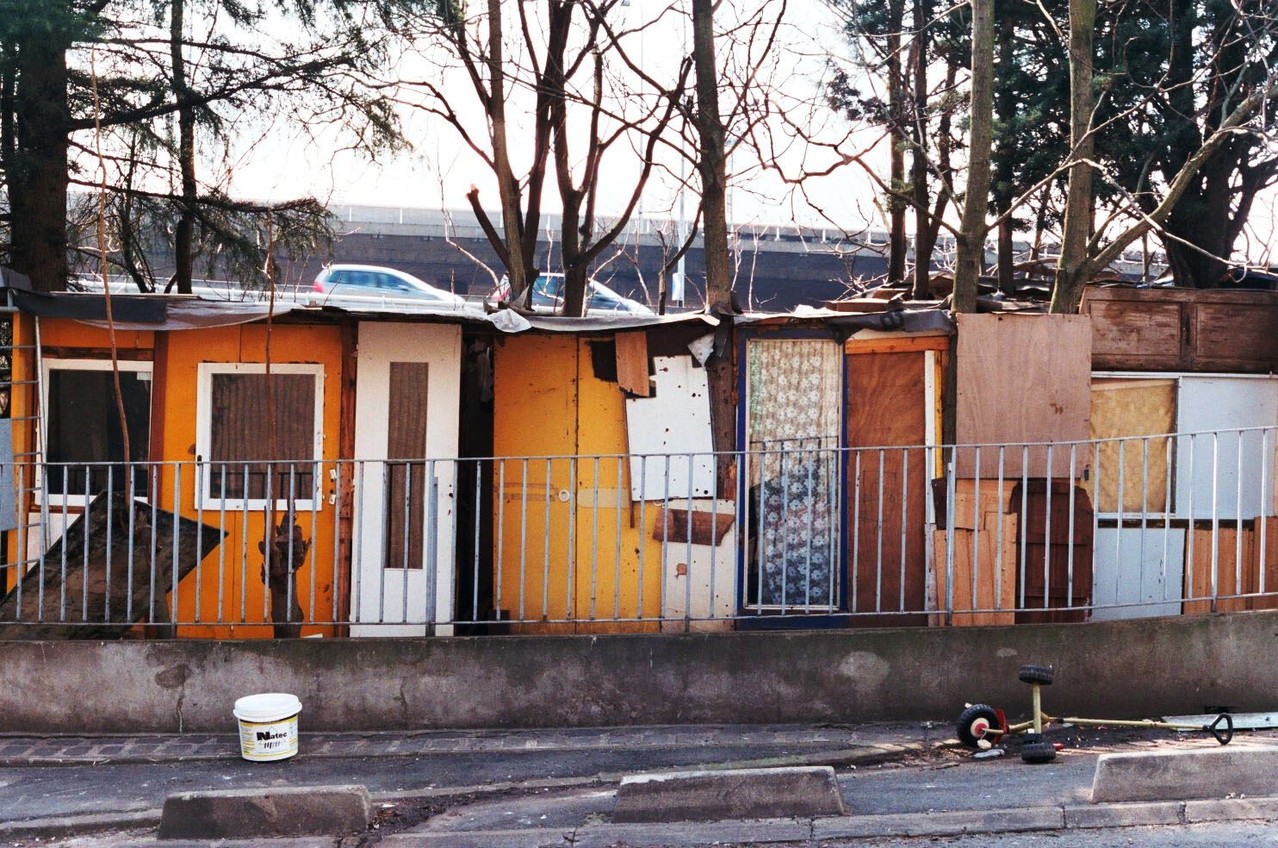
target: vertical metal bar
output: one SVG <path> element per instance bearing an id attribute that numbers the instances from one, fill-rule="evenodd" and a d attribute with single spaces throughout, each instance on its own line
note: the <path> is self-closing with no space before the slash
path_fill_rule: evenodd
<path id="1" fill-rule="evenodd" d="M 883 610 L 882 603 L 883 577 L 883 539 L 885 451 L 881 448 L 877 450 L 879 462 L 877 485 L 876 540 L 876 577 L 875 600 L 875 612 L 880 614 Z"/>
<path id="2" fill-rule="evenodd" d="M 30 525 L 27 514 L 21 508 L 28 490 L 27 476 L 29 467 L 23 463 L 16 466 L 18 486 L 18 491 L 23 497 L 19 498 L 18 511 L 17 548 L 15 580 L 15 609 L 14 622 L 22 621 L 23 592 L 22 588 L 29 559 L 28 551 L 30 542 Z M 34 490 L 39 472 L 32 467 L 30 488 Z"/>
<path id="3" fill-rule="evenodd" d="M 310 573 L 307 610 L 303 614 L 303 620 L 316 621 L 316 585 L 318 581 L 318 518 L 322 505 L 323 463 L 312 463 L 312 476 L 310 522 L 310 543 L 308 554 Z M 336 536 L 337 519 L 335 514 L 334 519 L 334 529 Z"/>
<path id="4" fill-rule="evenodd" d="M 972 524 L 972 537 L 970 565 L 971 569 L 970 610 L 975 611 L 979 606 L 978 592 L 980 576 L 980 564 L 979 547 L 981 507 L 982 471 L 981 456 L 981 446 L 977 445 L 974 449 Z"/>
<path id="5" fill-rule="evenodd" d="M 196 498 L 196 548 L 194 623 L 200 623 L 202 608 L 205 596 L 203 590 L 203 570 L 201 554 L 203 550 L 202 538 L 204 523 L 204 507 L 203 498 Z M 193 465 L 193 481 L 196 493 L 200 492 L 203 484 L 203 477 L 206 472 L 205 467 L 198 460 Z"/>
<path id="6" fill-rule="evenodd" d="M 693 502 L 694 486 L 694 455 L 690 453 L 687 456 L 687 489 L 685 495 L 686 505 L 686 547 L 685 551 L 686 569 L 684 584 L 685 593 L 684 604 L 685 631 L 690 629 L 689 623 L 692 617 L 692 582 L 694 578 L 693 536 L 694 526 L 694 506 Z"/>
<path id="7" fill-rule="evenodd" d="M 569 504 L 567 551 L 567 595 L 566 614 L 567 620 L 577 620 L 575 583 L 576 575 L 576 524 L 578 505 L 577 493 L 578 489 L 578 459 L 574 457 L 569 460 Z"/>
<path id="8" fill-rule="evenodd" d="M 1116 523 L 1117 529 L 1114 540 L 1115 582 L 1114 604 L 1118 606 L 1120 597 L 1122 572 L 1122 541 L 1124 525 L 1126 488 L 1125 472 L 1126 468 L 1126 439 L 1119 439 L 1118 444 L 1118 450 L 1117 469 L 1118 473 L 1117 488 L 1117 512 Z"/>
<path id="9" fill-rule="evenodd" d="M 519 561 L 519 575 L 518 620 L 522 622 L 525 618 L 525 600 L 527 589 L 526 583 L 527 575 L 527 528 L 529 504 L 528 499 L 528 457 L 521 460 L 522 471 L 521 490 L 521 501 Z M 546 497 L 550 497 L 549 482 L 547 482 Z M 547 467 L 547 480 L 549 481 L 549 467 Z M 543 611 L 545 602 L 543 599 Z M 545 585 L 543 580 L 543 590 Z"/>
<path id="10" fill-rule="evenodd" d="M 64 543 L 61 547 L 60 562 L 59 612 L 58 621 L 66 621 L 66 588 L 68 572 L 68 546 L 65 542 L 68 523 L 67 501 L 69 500 L 69 469 L 68 465 L 62 465 L 62 482 L 61 491 L 63 492 L 61 522 L 63 529 Z M 89 522 L 89 501 L 85 500 L 84 524 L 86 532 Z M 43 612 L 43 597 L 39 595 L 38 609 Z M 18 583 L 20 588 L 22 575 L 18 574 Z M 82 582 L 87 585 L 87 574 Z M 86 467 L 86 479 L 89 472 Z M 87 537 L 85 543 L 87 550 Z M 41 579 L 41 592 L 43 588 Z"/>
<path id="11" fill-rule="evenodd" d="M 1022 446 L 1021 453 L 1021 469 L 1020 478 L 1021 500 L 1020 523 L 1019 533 L 1020 537 L 1020 548 L 1018 554 L 1018 560 L 1019 582 L 1021 587 L 1020 608 L 1026 610 L 1026 588 L 1029 565 L 1028 558 L 1027 539 L 1029 534 L 1028 495 L 1028 446 Z M 1046 603 L 1047 593 L 1045 585 L 1044 597 Z"/>
<path id="12" fill-rule="evenodd" d="M 1184 594 L 1188 597 L 1194 596 L 1194 573 L 1195 559 L 1194 554 L 1196 531 L 1195 492 L 1196 488 L 1195 465 L 1195 458 L 1197 450 L 1197 434 L 1189 434 L 1188 487 L 1188 524 L 1185 561 L 1186 565 L 1186 576 Z M 1186 437 L 1182 435 L 1177 435 L 1178 443 Z M 1180 384 L 1178 380 L 1178 390 Z"/>
<path id="13" fill-rule="evenodd" d="M 239 623 L 247 623 L 248 544 L 249 524 L 249 498 L 250 494 L 249 471 L 249 463 L 242 463 L 241 490 L 240 500 L 241 504 L 241 553 L 239 561 L 240 579 L 240 610 Z M 225 489 L 222 496 L 225 502 Z M 262 569 L 265 570 L 265 561 Z"/>
<path id="14" fill-rule="evenodd" d="M 1160 569 L 1161 600 L 1167 601 L 1167 563 L 1169 554 L 1170 526 L 1173 502 L 1172 482 L 1173 476 L 1173 459 L 1172 438 L 1168 436 L 1163 438 L 1164 448 L 1164 463 L 1165 471 L 1163 517 L 1163 548 Z M 1178 586 L 1178 597 L 1183 594 L 1183 588 Z M 1192 518 L 1189 531 L 1192 535 Z"/>
<path id="15" fill-rule="evenodd" d="M 496 544 L 496 573 L 494 597 L 494 617 L 500 620 L 503 603 L 503 569 L 505 548 L 504 527 L 506 495 L 506 484 L 505 480 L 506 470 L 506 459 L 502 458 L 499 463 L 494 457 L 494 465 L 496 481 L 497 521 Z"/>
<path id="16" fill-rule="evenodd" d="M 1070 450 L 1068 480 L 1068 503 L 1067 530 L 1069 543 L 1067 550 L 1067 589 L 1068 605 L 1073 607 L 1074 589 L 1074 552 L 1076 533 L 1076 514 L 1075 476 L 1077 472 L 1077 443 L 1070 443 Z"/>
<path id="17" fill-rule="evenodd" d="M 853 612 L 859 611 L 858 607 L 859 599 L 859 544 L 861 493 L 861 471 L 862 451 L 854 448 L 853 499 L 852 555 L 849 567 L 851 574 L 851 589 L 849 603 L 849 609 Z"/>
<path id="18" fill-rule="evenodd" d="M 261 621 L 265 622 L 270 621 L 269 605 L 271 582 L 271 564 L 275 555 L 273 542 L 274 530 L 273 526 L 274 514 L 277 504 L 274 496 L 273 463 L 267 463 L 265 469 L 264 507 L 263 511 L 264 529 L 263 543 L 264 547 L 264 558 L 262 574 L 263 590 L 261 612 Z"/>
<path id="19" fill-rule="evenodd" d="M 1053 477 L 1051 445 L 1048 445 L 1046 450 L 1045 507 L 1045 522 L 1044 533 L 1045 537 L 1044 570 L 1044 609 L 1048 609 L 1050 605 L 1050 589 L 1051 583 L 1050 576 L 1051 552 L 1053 539 L 1052 532 L 1052 501 Z M 1066 608 L 1072 603 L 1072 599 L 1066 598 L 1065 603 Z"/>
<path id="20" fill-rule="evenodd" d="M 661 567 L 660 574 L 660 617 L 663 622 L 667 619 L 668 601 L 667 594 L 668 588 L 668 560 L 670 544 L 670 526 L 672 515 L 672 508 L 670 486 L 671 454 L 663 454 L 664 472 L 663 478 Z"/>
<path id="21" fill-rule="evenodd" d="M 640 479 L 638 491 L 640 496 L 638 503 L 639 532 L 638 547 L 637 578 L 638 587 L 637 598 L 637 618 L 642 621 L 645 615 L 644 606 L 646 585 L 644 571 L 647 538 L 646 527 L 647 498 L 646 475 L 648 457 L 640 455 L 639 460 Z"/>
<path id="22" fill-rule="evenodd" d="M 900 589 L 900 606 L 902 612 L 906 611 L 907 556 L 908 542 L 907 530 L 908 518 L 909 490 L 909 448 L 901 448 L 901 501 L 900 524 L 900 571 L 899 575 Z"/>
<path id="23" fill-rule="evenodd" d="M 1211 580 L 1210 584 L 1211 598 L 1211 612 L 1218 612 L 1219 575 L 1219 431 L 1212 431 L 1212 468 L 1211 478 L 1212 482 L 1211 505 L 1211 536 L 1212 540 L 1211 557 Z"/>
<path id="24" fill-rule="evenodd" d="M 135 513 L 134 470 L 131 466 L 126 465 L 124 486 L 125 490 L 125 499 L 127 538 L 124 542 L 125 547 L 126 569 L 125 577 L 126 581 L 125 592 L 125 622 L 133 622 L 133 616 L 132 605 L 134 563 Z"/>
<path id="25" fill-rule="evenodd" d="M 148 580 L 151 594 L 148 604 L 149 621 L 154 621 L 154 599 L 156 591 L 157 567 L 156 561 L 159 548 L 159 534 L 158 474 L 153 478 L 151 491 L 157 495 L 151 498 L 149 519 L 150 527 L 148 555 L 149 571 Z"/>
<path id="26" fill-rule="evenodd" d="M 89 571 L 89 552 L 92 535 L 90 521 L 86 520 L 84 531 L 84 542 L 82 550 L 82 575 L 87 575 Z M 91 485 L 91 475 L 86 467 L 84 493 L 85 515 L 87 520 L 92 504 Z M 82 600 L 81 621 L 89 622 L 88 595 L 88 580 L 82 580 Z M 44 516 L 47 521 L 48 516 L 46 504 L 44 511 Z M 41 554 L 40 567 L 43 568 L 43 554 Z"/>
<path id="27" fill-rule="evenodd" d="M 1004 482 L 1005 468 L 1005 446 L 1001 444 L 998 448 L 997 463 L 997 497 L 996 512 L 998 518 L 995 547 L 995 609 L 1003 610 L 1003 583 L 1005 578 L 1003 557 L 1004 547 L 1004 528 L 1005 506 Z"/>
<path id="28" fill-rule="evenodd" d="M 479 589 L 481 558 L 480 553 L 481 533 L 482 495 L 482 459 L 477 458 L 474 462 L 475 469 L 473 513 L 474 519 L 472 546 L 472 600 L 471 621 L 477 623 L 479 619 Z"/>
<path id="29" fill-rule="evenodd" d="M 402 463 L 402 471 L 404 478 L 402 501 L 400 506 L 402 526 L 401 537 L 401 609 L 399 621 L 406 624 L 410 622 L 409 592 L 409 572 L 411 567 L 418 564 L 411 561 L 413 553 L 411 547 L 411 527 L 414 516 L 412 500 L 413 491 L 412 478 L 414 464 L 411 459 Z M 425 498 L 430 496 L 430 488 L 428 484 L 423 486 Z M 427 528 L 423 528 L 423 544 L 425 541 Z"/>
<path id="30" fill-rule="evenodd" d="M 340 552 L 342 545 L 342 532 L 341 534 L 343 508 L 342 497 L 345 477 L 344 472 L 350 465 L 349 460 L 336 460 L 335 468 L 333 504 L 334 510 L 334 529 L 332 549 L 331 588 L 331 599 L 330 622 L 336 626 L 339 616 Z M 357 562 L 352 560 L 352 570 L 358 569 Z"/>
<path id="31" fill-rule="evenodd" d="M 352 502 L 352 569 L 353 573 L 352 586 L 351 618 L 355 621 L 363 623 L 363 579 L 365 567 L 364 552 L 363 553 L 365 512 L 368 508 L 367 475 L 368 469 L 366 460 L 354 460 L 352 466 L 353 481 Z"/>
<path id="32" fill-rule="evenodd" d="M 1236 459 L 1235 472 L 1236 480 L 1235 503 L 1235 582 L 1232 594 L 1236 597 L 1240 597 L 1244 594 L 1242 542 L 1243 536 L 1243 511 L 1242 488 L 1243 464 L 1243 443 L 1246 433 L 1241 431 L 1236 434 Z"/>
<path id="33" fill-rule="evenodd" d="M 172 507 L 173 514 L 172 525 L 172 570 L 171 615 L 170 620 L 173 627 L 173 635 L 177 636 L 177 626 L 180 622 L 179 588 L 180 578 L 180 495 L 182 486 L 181 473 L 181 463 L 175 465 L 175 477 Z"/>
<path id="34" fill-rule="evenodd" d="M 219 543 L 217 547 L 218 553 L 217 566 L 218 582 L 217 605 L 217 623 L 227 623 L 227 616 L 225 610 L 225 545 Z M 227 483 L 226 464 L 221 463 L 219 472 L 220 478 L 218 518 L 219 540 L 224 540 L 226 536 L 226 513 L 225 494 L 227 490 Z M 197 496 L 203 504 L 204 499 L 204 493 L 197 490 Z M 152 491 L 158 490 L 153 487 Z"/>
<path id="35" fill-rule="evenodd" d="M 809 452 L 804 451 L 806 472 L 807 511 L 808 527 L 816 528 L 816 501 L 814 489 L 814 465 Z M 803 604 L 805 612 L 811 612 L 811 593 L 813 544 L 809 536 L 804 552 L 805 570 L 803 590 L 804 598 Z"/>
<path id="36" fill-rule="evenodd" d="M 551 545 L 551 514 L 553 493 L 552 470 L 552 459 L 548 457 L 544 460 L 545 468 L 545 489 L 543 527 L 543 552 L 542 598 L 541 615 L 543 619 L 549 618 L 548 600 L 550 576 L 549 564 Z M 521 602 L 521 620 L 523 606 Z M 527 496 L 525 486 L 525 498 Z"/>
<path id="37" fill-rule="evenodd" d="M 615 471 L 616 487 L 614 526 L 614 597 L 613 620 L 619 620 L 621 616 L 620 600 L 621 596 L 622 570 L 622 529 L 623 515 L 622 504 L 625 497 L 625 477 L 624 458 L 619 455 L 615 459 Z"/>
<path id="38" fill-rule="evenodd" d="M 1101 474 L 1101 440 L 1092 442 L 1093 457 L 1092 468 L 1092 531 L 1093 549 L 1097 541 L 1099 530 L 1099 517 L 1101 510 L 1100 491 L 1099 493 Z M 1093 605 L 1096 600 L 1093 596 Z"/>
<path id="39" fill-rule="evenodd" d="M 954 600 L 956 521 L 956 447 L 951 445 L 948 451 L 949 456 L 945 469 L 946 493 L 946 560 L 945 564 L 946 576 L 944 606 L 944 621 L 947 626 L 953 625 Z"/>
<path id="40" fill-rule="evenodd" d="M 1267 547 L 1267 515 L 1270 511 L 1266 496 L 1269 486 L 1267 471 L 1272 460 L 1269 447 L 1269 429 L 1262 429 L 1259 434 L 1261 439 L 1260 454 L 1260 475 L 1258 514 L 1256 519 L 1258 544 L 1258 595 L 1262 596 L 1267 593 L 1266 579 Z"/>
<path id="41" fill-rule="evenodd" d="M 112 572 L 115 531 L 115 517 L 113 513 L 114 475 L 114 467 L 107 464 L 106 505 L 106 529 L 105 534 L 106 548 L 104 558 L 104 595 L 103 622 L 111 623 L 111 596 Z M 43 615 L 43 586 L 42 584 L 40 596 L 41 617 Z M 41 583 L 43 583 L 44 557 L 41 561 Z"/>
<path id="42" fill-rule="evenodd" d="M 425 601 L 426 607 L 424 622 L 428 627 L 434 627 L 439 621 L 438 599 L 439 500 L 439 483 L 436 471 L 436 458 L 427 460 L 426 474 L 428 499 L 426 505 L 428 512 L 426 519 L 428 533 L 424 534 L 424 540 L 427 546 L 425 567 L 426 573 Z M 455 484 L 452 490 L 456 491 Z"/>
<path id="43" fill-rule="evenodd" d="M 600 458 L 597 454 L 593 459 L 592 482 L 591 539 L 589 619 L 595 621 L 597 612 L 599 534 L 600 490 Z"/>

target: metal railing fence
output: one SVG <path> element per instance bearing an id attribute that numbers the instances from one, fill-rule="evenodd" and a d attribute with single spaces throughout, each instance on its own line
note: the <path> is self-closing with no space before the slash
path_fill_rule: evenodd
<path id="1" fill-rule="evenodd" d="M 0 638 L 339 636 L 742 629 L 775 626 L 963 625 L 1092 620 L 1278 607 L 1273 427 L 1056 444 L 842 448 L 800 438 L 723 454 L 561 456 L 251 463 L 40 463 L 20 452 L 12 464 L 13 511 L 0 538 Z"/>

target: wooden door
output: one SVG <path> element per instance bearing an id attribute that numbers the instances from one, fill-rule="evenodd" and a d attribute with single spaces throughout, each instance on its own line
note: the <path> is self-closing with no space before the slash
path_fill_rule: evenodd
<path id="1" fill-rule="evenodd" d="M 846 357 L 847 387 L 847 446 L 848 533 L 846 542 L 850 609 L 855 626 L 926 624 L 926 529 L 926 503 L 931 455 L 924 447 L 931 435 L 934 400 L 929 370 L 935 368 L 936 357 L 933 351 L 859 353 Z"/>

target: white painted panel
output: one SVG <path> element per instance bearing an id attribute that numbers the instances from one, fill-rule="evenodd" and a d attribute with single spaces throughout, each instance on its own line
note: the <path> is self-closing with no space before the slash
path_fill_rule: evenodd
<path id="1" fill-rule="evenodd" d="M 436 635 L 451 633 L 454 587 L 456 512 L 454 482 L 457 468 L 449 459 L 457 457 L 460 407 L 461 331 L 456 325 L 361 322 L 358 335 L 355 434 L 357 525 L 353 542 L 352 603 L 352 636 L 390 636 L 423 635 L 427 630 L 419 625 L 392 626 L 394 622 L 421 621 L 433 610 Z M 387 455 L 390 370 L 391 362 L 424 362 L 429 364 L 428 402 L 425 459 L 434 459 L 434 510 L 432 514 L 429 494 L 424 505 L 428 540 L 433 522 L 436 527 L 433 566 L 431 545 L 425 545 L 423 567 L 410 569 L 384 567 L 384 461 Z"/>
<path id="2" fill-rule="evenodd" d="M 1184 568 L 1185 530 L 1180 528 L 1150 525 L 1146 527 L 1100 528 L 1096 530 L 1093 558 L 1093 602 L 1097 607 L 1092 614 L 1092 620 L 1108 620 L 1138 618 L 1179 614 Z M 1115 604 L 1134 604 L 1130 606 L 1100 608 Z"/>
<path id="3" fill-rule="evenodd" d="M 655 396 L 648 398 L 627 398 L 626 413 L 630 460 L 631 501 L 711 496 L 716 485 L 707 373 L 704 368 L 695 367 L 690 356 L 654 357 Z"/>
<path id="4" fill-rule="evenodd" d="M 663 630 L 678 631 L 685 629 L 685 616 L 693 620 L 687 623 L 687 629 L 693 631 L 730 630 L 737 592 L 736 531 L 732 526 L 724 535 L 720 543 L 714 546 L 671 540 L 662 544 L 663 578 L 663 617 L 670 620 L 663 623 Z M 734 501 L 706 500 L 692 501 L 691 509 L 731 516 L 735 509 Z"/>
<path id="5" fill-rule="evenodd" d="M 1266 512 L 1264 505 L 1273 503 L 1273 483 L 1270 462 L 1274 448 L 1272 432 L 1218 432 L 1278 425 L 1278 379 L 1271 378 L 1186 375 L 1182 377 L 1177 407 L 1177 432 L 1204 434 L 1178 439 L 1177 460 L 1176 515 L 1198 518 L 1253 518 Z"/>

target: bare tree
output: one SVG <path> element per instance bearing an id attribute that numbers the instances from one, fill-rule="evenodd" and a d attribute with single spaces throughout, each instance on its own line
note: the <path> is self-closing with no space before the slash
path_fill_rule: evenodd
<path id="1" fill-rule="evenodd" d="M 648 88 L 649 97 L 639 97 L 633 89 L 635 62 L 627 55 L 627 43 L 638 33 L 617 23 L 619 1 L 520 0 L 512 4 L 490 0 L 484 10 L 467 19 L 461 7 L 442 3 L 425 16 L 398 16 L 395 29 L 427 49 L 442 47 L 446 62 L 434 59 L 437 76 L 395 81 L 398 101 L 443 121 L 494 176 L 501 216 L 496 222 L 482 203 L 480 188 L 472 185 L 466 199 L 508 275 L 514 301 L 528 296 L 539 273 L 537 251 L 549 180 L 556 192 L 562 213 L 557 239 L 565 277 L 563 314 L 583 315 L 591 270 L 623 234 L 656 167 L 673 123 L 682 116 L 682 97 L 691 66 L 689 62 L 676 62 L 671 79 Z M 606 223 L 600 207 L 606 189 L 622 199 Z M 623 189 L 615 176 L 637 161 L 637 172 Z M 467 100 L 449 81 L 459 71 L 472 96 Z M 472 115 L 472 102 L 483 112 L 479 122 Z"/>

